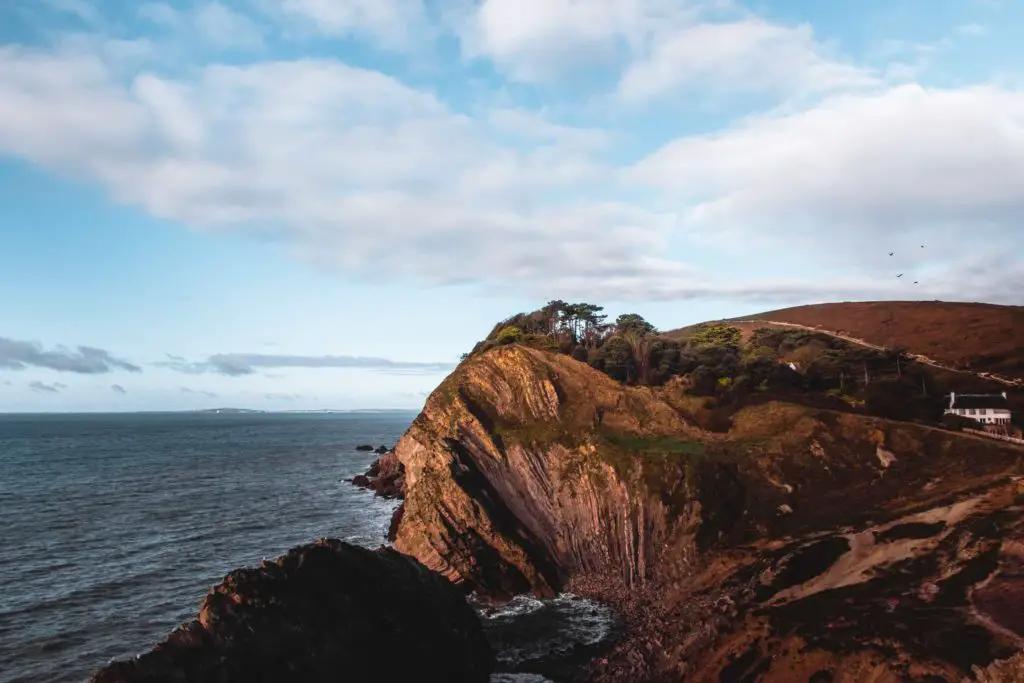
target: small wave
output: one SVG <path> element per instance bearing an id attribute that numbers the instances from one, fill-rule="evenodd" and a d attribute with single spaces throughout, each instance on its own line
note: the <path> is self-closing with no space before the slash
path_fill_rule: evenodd
<path id="1" fill-rule="evenodd" d="M 506 670 L 523 670 L 539 665 L 544 665 L 573 657 L 583 650 L 600 645 L 612 635 L 616 622 L 615 614 L 610 608 L 600 603 L 570 594 L 563 594 L 549 600 L 539 600 L 531 596 L 520 596 L 499 608 L 478 608 L 484 618 L 483 625 L 494 648 L 499 665 Z"/>
<path id="2" fill-rule="evenodd" d="M 552 680 L 538 674 L 524 673 L 495 673 L 490 678 L 490 683 L 553 683 Z"/>
<path id="3" fill-rule="evenodd" d="M 544 607 L 544 602 L 532 596 L 526 595 L 520 595 L 514 597 L 511 601 L 499 606 L 478 606 L 478 612 L 482 618 L 489 619 L 502 619 L 525 615 L 538 611 Z"/>

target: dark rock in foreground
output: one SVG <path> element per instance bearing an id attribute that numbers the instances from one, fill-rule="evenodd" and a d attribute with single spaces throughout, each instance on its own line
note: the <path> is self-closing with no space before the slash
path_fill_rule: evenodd
<path id="1" fill-rule="evenodd" d="M 368 444 L 363 444 L 357 446 L 355 450 L 359 451 L 372 452 L 374 449 L 372 445 Z"/>
<path id="2" fill-rule="evenodd" d="M 331 538 L 293 549 L 285 555 L 258 568 L 235 570 L 205 597 L 197 619 L 178 628 L 150 652 L 129 661 L 113 662 L 92 676 L 92 683 L 244 683 L 278 681 L 376 683 L 420 680 L 485 683 L 494 661 L 477 616 L 456 587 L 412 558 L 385 547 L 373 552 Z"/>

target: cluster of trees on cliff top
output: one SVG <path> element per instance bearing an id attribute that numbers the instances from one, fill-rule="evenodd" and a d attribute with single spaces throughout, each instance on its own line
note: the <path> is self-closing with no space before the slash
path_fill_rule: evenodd
<path id="1" fill-rule="evenodd" d="M 520 313 L 500 322 L 464 359 L 497 346 L 518 344 L 568 355 L 627 385 L 661 386 L 679 377 L 687 394 L 707 397 L 718 405 L 734 405 L 753 394 L 764 392 L 823 396 L 839 404 L 891 418 L 939 421 L 948 387 L 935 379 L 927 366 L 911 362 L 902 349 L 878 350 L 854 345 L 820 332 L 762 327 L 744 337 L 740 329 L 725 322 L 703 324 L 668 337 L 637 313 L 625 313 L 611 321 L 601 305 L 555 300 L 530 313 Z"/>

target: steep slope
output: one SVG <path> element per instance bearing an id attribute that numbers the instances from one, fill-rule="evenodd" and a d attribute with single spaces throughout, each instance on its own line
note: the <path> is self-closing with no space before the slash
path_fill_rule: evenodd
<path id="1" fill-rule="evenodd" d="M 677 680 L 683 673 L 701 680 L 801 680 L 859 680 L 877 668 L 874 680 L 903 680 L 894 665 L 947 677 L 1019 650 L 1024 629 L 1015 616 L 1022 607 L 1020 559 L 1024 498 L 1016 481 L 1024 449 L 918 425 L 767 401 L 741 409 L 727 434 L 710 434 L 695 426 L 703 402 L 675 390 L 626 387 L 567 357 L 512 345 L 494 349 L 463 363 L 434 393 L 395 451 L 405 468 L 406 496 L 394 546 L 466 587 L 497 598 L 528 589 L 546 595 L 570 585 L 616 602 L 629 617 L 630 635 L 586 680 Z M 934 628 L 934 635 L 914 636 L 923 624 Z M 970 646 L 958 655 L 950 645 L 958 640 Z M 997 593 L 1009 597 L 1009 606 L 991 597 Z"/>
<path id="2" fill-rule="evenodd" d="M 666 507 L 616 472 L 612 456 L 618 453 L 603 435 L 697 434 L 677 412 L 647 389 L 627 388 L 567 357 L 515 346 L 495 349 L 464 364 L 438 388 L 394 450 L 405 467 L 406 498 L 394 545 L 454 580 L 500 596 L 532 589 L 544 595 L 559 589 L 573 573 L 619 571 L 629 580 L 642 580 L 668 534 Z"/>
<path id="3" fill-rule="evenodd" d="M 1016 379 L 1024 379 L 1024 307 L 974 303 L 907 301 L 833 303 L 803 306 L 744 316 L 743 320 L 769 320 L 790 323 L 833 331 L 877 345 L 892 348 L 901 347 L 955 368 L 992 373 Z"/>

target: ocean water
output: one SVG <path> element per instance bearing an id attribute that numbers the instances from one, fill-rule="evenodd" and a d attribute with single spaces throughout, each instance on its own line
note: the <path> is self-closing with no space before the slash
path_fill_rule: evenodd
<path id="1" fill-rule="evenodd" d="M 183 621 L 193 618 L 205 593 L 230 570 L 279 555 L 296 545 L 329 535 L 372 548 L 383 544 L 394 504 L 348 484 L 346 480 L 365 470 L 377 455 L 354 450 L 361 443 L 392 446 L 414 418 L 411 413 L 252 414 L 171 413 L 102 415 L 0 415 L 0 683 L 80 683 L 107 661 L 143 653 Z M 521 672 L 495 681 L 546 681 L 523 671 L 606 637 L 611 631 L 611 615 L 599 605 L 565 596 L 545 604 L 522 597 L 502 610 L 481 611 L 504 670 Z"/>

